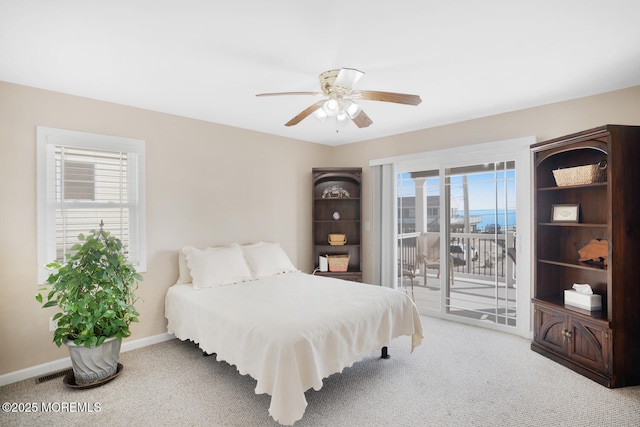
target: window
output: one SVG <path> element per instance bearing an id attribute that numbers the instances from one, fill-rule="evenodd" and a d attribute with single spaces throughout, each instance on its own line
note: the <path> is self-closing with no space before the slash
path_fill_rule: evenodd
<path id="1" fill-rule="evenodd" d="M 97 228 L 104 222 L 104 229 L 122 241 L 127 259 L 133 263 L 139 272 L 146 271 L 145 228 L 145 193 L 144 176 L 145 152 L 144 141 L 43 127 L 37 127 L 38 182 L 38 247 L 39 283 L 45 282 L 48 272 L 43 266 L 54 260 L 64 261 L 65 256 L 78 241 L 78 235 Z"/>

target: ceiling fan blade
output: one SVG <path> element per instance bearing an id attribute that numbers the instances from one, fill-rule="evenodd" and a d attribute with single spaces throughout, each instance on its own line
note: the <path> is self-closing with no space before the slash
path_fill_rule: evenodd
<path id="1" fill-rule="evenodd" d="M 325 94 L 321 92 L 279 92 L 277 93 L 266 93 L 256 94 L 257 97 L 262 96 L 273 96 L 292 95 L 307 95 L 318 96 L 322 96 Z"/>
<path id="2" fill-rule="evenodd" d="M 370 126 L 373 122 L 370 118 L 364 111 L 360 111 L 360 113 L 355 117 L 352 120 L 354 123 L 358 128 L 362 128 Z"/>
<path id="3" fill-rule="evenodd" d="M 322 107 L 322 105 L 327 101 L 322 100 L 315 103 L 308 107 L 290 120 L 284 125 L 288 127 L 295 125 L 313 113 L 318 109 Z"/>
<path id="4" fill-rule="evenodd" d="M 419 95 L 414 95 L 390 92 L 363 90 L 354 91 L 350 94 L 350 98 L 357 99 L 390 102 L 411 105 L 419 105 L 422 101 Z"/>
<path id="5" fill-rule="evenodd" d="M 351 90 L 359 80 L 365 73 L 356 69 L 348 68 L 341 68 L 333 84 L 334 86 L 338 86 L 346 89 Z"/>

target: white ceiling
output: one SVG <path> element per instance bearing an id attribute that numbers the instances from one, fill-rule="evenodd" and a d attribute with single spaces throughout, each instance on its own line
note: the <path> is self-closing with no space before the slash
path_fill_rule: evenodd
<path id="1" fill-rule="evenodd" d="M 291 0 L 109 0 L 0 0 L 0 80 L 214 122 L 329 145 L 340 145 L 640 85 L 640 0 L 541 0 L 529 1 L 497 0 L 418 0 L 414 1 L 350 0 L 295 1 Z M 360 130 L 350 122 L 342 126 L 308 117 L 295 127 L 284 127 L 284 123 L 318 99 L 310 96 L 254 97 L 258 92 L 319 91 L 318 73 L 340 67 L 358 68 L 366 73 L 355 88 L 419 94 L 423 101 L 418 107 L 361 100 L 374 125 Z"/>

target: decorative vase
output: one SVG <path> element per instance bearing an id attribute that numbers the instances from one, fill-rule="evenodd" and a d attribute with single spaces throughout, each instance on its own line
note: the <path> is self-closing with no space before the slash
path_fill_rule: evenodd
<path id="1" fill-rule="evenodd" d="M 81 385 L 86 385 L 99 382 L 111 377 L 117 373 L 119 356 L 121 345 L 121 339 L 114 337 L 105 340 L 102 345 L 88 348 L 83 346 L 79 346 L 70 340 L 64 341 L 69 350 L 76 384 Z"/>

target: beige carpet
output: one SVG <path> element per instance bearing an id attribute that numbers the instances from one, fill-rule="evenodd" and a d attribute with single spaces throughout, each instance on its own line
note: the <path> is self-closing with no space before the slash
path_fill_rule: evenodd
<path id="1" fill-rule="evenodd" d="M 390 345 L 391 360 L 380 360 L 377 353 L 325 380 L 322 390 L 306 392 L 308 406 L 305 415 L 295 426 L 614 426 L 640 426 L 640 386 L 609 390 L 531 351 L 528 340 L 496 332 L 422 316 L 425 339 L 412 355 L 408 338 L 399 338 Z M 172 341 L 121 354 L 122 374 L 111 382 L 98 388 L 79 390 L 66 387 L 60 377 L 37 385 L 35 378 L 0 387 L 0 402 L 35 402 L 38 410 L 43 402 L 57 409 L 62 402 L 77 402 L 93 409 L 93 413 L 63 412 L 10 413 L 0 412 L 0 425 L 5 426 L 250 426 L 277 426 L 268 414 L 270 396 L 254 394 L 255 381 L 238 373 L 234 367 L 201 354 L 191 343 Z"/>

